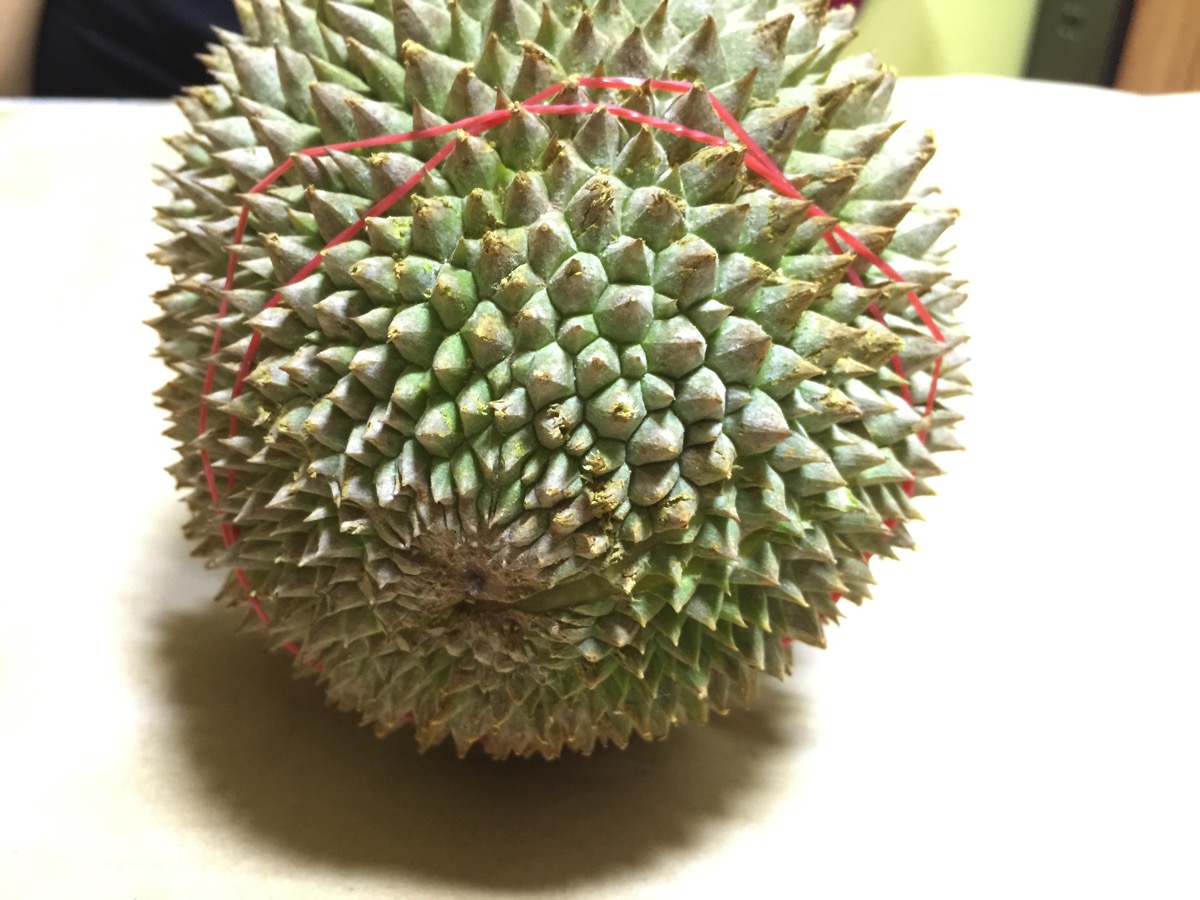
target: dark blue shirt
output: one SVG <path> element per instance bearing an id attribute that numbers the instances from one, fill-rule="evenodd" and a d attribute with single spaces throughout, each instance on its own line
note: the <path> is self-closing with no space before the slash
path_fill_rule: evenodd
<path id="1" fill-rule="evenodd" d="M 99 97 L 165 97 L 175 95 L 186 85 L 211 83 L 211 78 L 195 57 L 214 41 L 213 24 L 229 30 L 240 30 L 231 0 L 46 0 L 35 62 L 34 95 L 42 96 Z"/>

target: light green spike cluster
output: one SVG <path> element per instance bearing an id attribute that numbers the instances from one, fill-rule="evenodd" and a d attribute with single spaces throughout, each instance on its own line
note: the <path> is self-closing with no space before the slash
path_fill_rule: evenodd
<path id="1" fill-rule="evenodd" d="M 447 739 L 498 756 L 544 754 L 664 736 L 672 726 L 750 702 L 760 674 L 785 675 L 793 639 L 820 646 L 838 594 L 855 603 L 870 595 L 869 557 L 912 545 L 904 523 L 919 516 L 910 501 L 938 471 L 933 453 L 956 448 L 948 399 L 967 390 L 954 312 L 964 297 L 934 246 L 956 215 L 912 187 L 934 149 L 930 137 L 901 141 L 886 113 L 894 78 L 867 56 L 836 61 L 852 35 L 849 11 L 763 0 L 551 0 L 540 7 L 520 0 L 241 1 L 244 36 L 222 33 L 207 58 L 215 82 L 180 99 L 191 130 L 170 140 L 184 164 L 164 177 L 174 197 L 159 213 L 171 235 L 156 255 L 175 274 L 155 323 L 174 378 L 160 393 L 182 455 L 172 471 L 188 496 L 198 554 L 245 574 L 274 645 L 298 648 L 296 666 L 383 734 L 410 722 L 423 748 Z M 546 117 L 523 111 L 479 137 L 458 133 L 452 154 L 389 212 L 325 254 L 316 272 L 289 284 L 311 258 L 417 170 L 448 138 L 303 157 L 297 150 L 435 126 L 517 103 L 566 80 L 560 103 L 614 103 L 731 139 L 708 99 L 711 90 L 800 189 L 805 200 L 783 198 L 746 168 L 744 146 L 709 146 L 597 112 Z M 586 90 L 570 77 L 599 71 L 610 75 L 695 81 L 690 93 Z M 897 285 L 852 253 L 833 253 L 821 236 L 839 221 L 904 277 Z M 914 288 L 945 335 L 939 343 L 908 303 Z M 263 193 L 250 188 L 289 157 L 294 169 Z M 233 385 L 256 331 L 262 336 L 242 392 Z M 205 378 L 215 361 L 207 427 L 198 431 Z M 230 247 L 241 205 L 251 213 L 245 241 Z M 207 451 L 222 500 L 214 504 L 200 454 Z M 943 366 L 931 414 L 924 416 L 936 360 Z M 246 593 L 232 575 L 222 596 L 242 604 Z M 223 287 L 230 252 L 237 258 L 232 291 Z"/>

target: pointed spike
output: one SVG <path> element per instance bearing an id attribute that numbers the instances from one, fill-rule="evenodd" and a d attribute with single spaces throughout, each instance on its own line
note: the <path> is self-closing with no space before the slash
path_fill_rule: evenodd
<path id="1" fill-rule="evenodd" d="M 636 24 L 630 15 L 623 0 L 597 0 L 592 11 L 598 26 L 605 34 L 628 34 Z"/>
<path id="2" fill-rule="evenodd" d="M 608 57 L 608 68 L 611 74 L 615 76 L 642 78 L 652 77 L 663 70 L 661 59 L 648 45 L 641 28 L 634 28 Z"/>
<path id="3" fill-rule="evenodd" d="M 728 204 L 722 203 L 700 206 L 690 205 L 686 207 L 687 230 L 704 239 L 720 253 L 732 253 L 736 248 L 750 208 L 748 203 Z"/>
<path id="4" fill-rule="evenodd" d="M 522 227 L 531 225 L 552 208 L 544 182 L 539 175 L 520 170 L 505 191 L 504 210 L 504 222 L 513 227 Z"/>
<path id="5" fill-rule="evenodd" d="M 624 146 L 613 165 L 613 173 L 626 184 L 635 188 L 647 187 L 655 184 L 668 167 L 666 153 L 656 139 L 653 130 L 643 126 Z"/>
<path id="6" fill-rule="evenodd" d="M 543 2 L 541 9 L 541 17 L 538 30 L 534 38 L 534 43 L 553 52 L 569 37 L 570 31 L 563 23 L 559 16 L 548 3 Z"/>
<path id="7" fill-rule="evenodd" d="M 621 233 L 621 213 L 627 189 L 619 182 L 605 175 L 596 175 L 589 179 L 570 200 L 563 211 L 574 233 L 579 247 L 596 253 L 605 247 Z"/>
<path id="8" fill-rule="evenodd" d="M 331 13 L 339 31 L 347 39 L 352 37 L 361 43 L 389 56 L 395 56 L 397 47 L 395 31 L 392 22 L 370 10 L 344 3 L 328 2 L 325 6 Z"/>
<path id="9" fill-rule="evenodd" d="M 623 135 L 616 118 L 603 109 L 598 109 L 585 117 L 583 124 L 574 135 L 573 143 L 582 158 L 591 166 L 611 168 L 616 159 Z"/>
<path id="10" fill-rule="evenodd" d="M 893 151 L 888 148 L 871 159 L 861 173 L 850 194 L 855 200 L 888 199 L 906 196 L 919 174 L 935 153 L 935 142 L 931 132 L 924 132 L 917 140 L 902 148 L 898 147 Z"/>
<path id="11" fill-rule="evenodd" d="M 458 72 L 450 86 L 442 113 L 448 121 L 454 121 L 482 114 L 494 109 L 496 104 L 496 91 L 474 75 L 470 66 L 464 66 Z"/>
<path id="12" fill-rule="evenodd" d="M 317 82 L 309 86 L 315 114 L 322 133 L 321 144 L 354 140 L 356 132 L 353 115 L 348 104 L 352 100 L 359 101 L 363 99 L 359 93 L 342 86 L 326 82 Z"/>
<path id="13" fill-rule="evenodd" d="M 642 239 L 623 236 L 614 241 L 602 250 L 601 258 L 610 281 L 614 283 L 650 285 L 653 277 L 653 256 Z"/>
<path id="14" fill-rule="evenodd" d="M 728 80 L 729 76 L 716 22 L 712 16 L 706 16 L 699 27 L 680 41 L 672 51 L 667 63 L 667 72 L 670 78 L 685 81 L 697 81 L 713 84 L 721 84 Z"/>
<path id="15" fill-rule="evenodd" d="M 281 85 L 286 101 L 286 106 L 291 115 L 298 120 L 305 120 L 312 114 L 312 103 L 308 85 L 318 78 L 311 63 L 305 55 L 283 45 L 276 45 L 275 50 L 275 58 Z"/>
<path id="16" fill-rule="evenodd" d="M 306 197 L 310 210 L 314 215 L 321 236 L 327 242 L 350 226 L 356 223 L 365 212 L 369 204 L 369 200 L 354 195 L 320 190 L 310 185 L 306 190 Z"/>
<path id="17" fill-rule="evenodd" d="M 593 174 L 594 170 L 581 159 L 573 143 L 554 139 L 549 144 L 541 161 L 546 185 L 556 206 L 563 207 L 576 193 Z"/>
<path id="18" fill-rule="evenodd" d="M 531 269 L 544 279 L 549 279 L 555 272 L 577 249 L 569 227 L 559 212 L 552 212 L 545 215 L 530 228 L 528 251 Z"/>
<path id="19" fill-rule="evenodd" d="M 286 0 L 281 4 L 283 17 L 290 39 L 291 46 L 301 53 L 324 56 L 325 50 L 315 11 L 302 4 Z"/>
<path id="20" fill-rule="evenodd" d="M 727 82 L 711 89 L 711 93 L 730 111 L 735 118 L 742 119 L 749 111 L 758 69 L 751 69 L 749 72 L 733 81 Z"/>
<path id="21" fill-rule="evenodd" d="M 358 93 L 366 93 L 369 88 L 366 82 L 349 69 L 351 62 L 349 58 L 338 64 L 309 54 L 308 59 L 314 70 L 319 81 L 335 84 Z M 379 58 L 391 58 L 372 50 Z M 349 45 L 347 44 L 347 58 Z"/>
<path id="22" fill-rule="evenodd" d="M 361 98 L 346 101 L 354 121 L 357 136 L 362 139 L 368 139 L 386 135 L 408 133 L 412 128 L 412 118 L 393 104 Z"/>
<path id="23" fill-rule="evenodd" d="M 665 55 L 680 42 L 680 33 L 671 20 L 668 5 L 668 0 L 663 0 L 643 26 L 643 32 L 646 39 L 651 48 L 661 55 Z"/>
<path id="24" fill-rule="evenodd" d="M 412 129 L 418 132 L 448 124 L 448 120 L 433 112 L 426 107 L 419 101 L 413 101 L 412 106 Z M 439 137 L 425 138 L 414 141 L 412 145 L 412 151 L 415 156 L 427 158 L 435 154 L 450 136 L 444 135 Z"/>
<path id="25" fill-rule="evenodd" d="M 504 47 L 498 36 L 493 32 L 487 35 L 475 67 L 476 75 L 493 87 L 502 88 L 512 85 L 519 70 L 520 62 L 516 55 Z"/>
<path id="26" fill-rule="evenodd" d="M 573 32 L 557 53 L 564 70 L 569 74 L 589 74 L 600 64 L 607 49 L 607 41 L 595 26 L 592 12 L 585 9 L 580 16 Z"/>
<path id="27" fill-rule="evenodd" d="M 543 156 L 552 138 L 550 130 L 539 116 L 529 112 L 522 106 L 515 104 L 509 107 L 512 115 L 497 131 L 495 139 L 497 152 L 506 167 L 513 171 L 523 171 L 532 167 L 536 161 Z"/>
<path id="28" fill-rule="evenodd" d="M 724 136 L 724 127 L 714 111 L 706 91 L 701 87 L 696 87 L 675 99 L 666 109 L 663 118 L 667 120 L 710 135 Z M 682 136 L 669 136 L 662 139 L 666 147 L 669 161 L 674 165 L 678 165 L 708 146 Z"/>
<path id="29" fill-rule="evenodd" d="M 758 109 L 751 112 L 742 123 L 750 137 L 760 148 L 764 150 L 779 167 L 785 166 L 794 148 L 807 111 L 805 107 L 772 107 Z"/>
<path id="30" fill-rule="evenodd" d="M 735 29 L 725 36 L 726 56 L 731 76 L 737 77 L 753 69 L 758 71 L 753 93 L 756 100 L 768 100 L 774 97 L 783 81 L 785 62 L 788 51 L 788 38 L 794 22 L 794 15 L 790 13 L 741 29 Z"/>
<path id="31" fill-rule="evenodd" d="M 258 142 L 267 147 L 275 163 L 279 164 L 290 158 L 291 154 L 322 143 L 322 132 L 318 128 L 293 122 L 289 124 L 277 120 L 259 119 L 251 119 L 249 123 Z M 197 128 L 203 133 L 209 134 L 204 128 Z"/>
<path id="32" fill-rule="evenodd" d="M 395 56 L 395 49 L 402 46 L 410 40 L 440 52 L 449 41 L 451 28 L 451 13 L 442 6 L 423 2 L 419 0 L 393 0 L 393 39 L 392 56 Z"/>
<path id="33" fill-rule="evenodd" d="M 536 32 L 540 24 L 540 15 L 523 0 L 493 0 L 491 15 L 486 24 L 487 29 L 496 35 L 507 45 L 515 45 L 525 36 Z"/>
<path id="34" fill-rule="evenodd" d="M 669 244 L 684 237 L 687 231 L 683 205 L 678 198 L 657 187 L 645 187 L 633 191 L 627 202 L 623 218 L 623 226 L 626 234 L 643 239 L 655 252 L 662 251 Z"/>
<path id="35" fill-rule="evenodd" d="M 705 148 L 688 159 L 678 170 L 685 198 L 689 204 L 694 206 L 720 202 L 728 202 L 741 193 L 744 177 L 744 161 L 745 150 L 738 146 L 728 145 Z"/>
<path id="36" fill-rule="evenodd" d="M 379 100 L 403 106 L 408 105 L 404 89 L 405 73 L 403 67 L 398 61 L 351 38 L 347 42 L 348 53 L 350 62 Z"/>
<path id="37" fill-rule="evenodd" d="M 229 56 L 243 95 L 260 103 L 276 108 L 284 107 L 286 100 L 274 51 L 270 48 L 254 47 L 246 44 L 240 36 L 222 41 Z"/>
<path id="38" fill-rule="evenodd" d="M 512 98 L 517 101 L 523 101 L 562 80 L 563 74 L 557 61 L 535 43 L 527 41 L 521 41 L 522 59 L 512 87 Z"/>
<path id="39" fill-rule="evenodd" d="M 461 61 L 435 52 L 411 40 L 402 45 L 400 52 L 406 71 L 405 90 L 408 97 L 423 104 L 430 109 L 444 109 L 450 89 L 462 67 Z"/>
<path id="40" fill-rule="evenodd" d="M 499 184 L 501 161 L 495 149 L 485 140 L 459 131 L 455 138 L 454 148 L 443 165 L 443 174 L 460 195 L 465 195 L 476 188 L 492 190 Z"/>
<path id="41" fill-rule="evenodd" d="M 481 27 L 476 18 L 463 8 L 463 4 L 457 0 L 449 0 L 449 28 L 444 43 L 430 44 L 432 48 L 466 62 L 478 59 L 481 45 Z"/>

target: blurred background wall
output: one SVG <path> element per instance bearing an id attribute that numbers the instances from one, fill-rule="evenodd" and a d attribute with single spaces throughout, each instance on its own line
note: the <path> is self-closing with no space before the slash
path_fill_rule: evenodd
<path id="1" fill-rule="evenodd" d="M 857 25 L 860 35 L 854 46 L 864 50 L 869 49 L 902 75 L 935 75 L 973 73 L 1019 76 L 1023 72 L 1028 46 L 1038 12 L 1038 0 L 869 0 L 864 6 Z"/>
<path id="2" fill-rule="evenodd" d="M 872 50 L 885 63 L 906 76 L 947 75 L 975 73 L 1114 86 L 1145 93 L 1200 89 L 1200 0 L 862 0 L 855 51 Z M 43 0 L 0 0 L 0 96 L 22 95 L 29 91 L 76 96 L 94 93 L 96 79 L 84 78 L 83 86 L 44 85 L 33 78 L 33 64 Z M 86 41 L 83 49 L 130 44 L 135 38 L 112 11 L 136 12 L 143 19 L 153 10 L 173 19 L 202 17 L 200 0 L 51 0 L 55 7 L 74 10 L 85 34 L 100 16 L 108 24 L 107 39 Z M 176 46 L 170 51 L 185 65 L 206 38 L 203 29 L 194 21 L 195 47 Z M 74 60 L 76 48 L 55 45 L 61 59 Z M 231 0 L 204 0 L 212 8 L 230 9 Z M 153 40 L 149 49 L 162 55 L 166 41 Z"/>
<path id="3" fill-rule="evenodd" d="M 856 46 L 875 51 L 880 59 L 905 76 L 987 74 L 1106 86 L 1144 93 L 1200 90 L 1200 0 L 865 0 L 857 25 L 860 36 Z"/>

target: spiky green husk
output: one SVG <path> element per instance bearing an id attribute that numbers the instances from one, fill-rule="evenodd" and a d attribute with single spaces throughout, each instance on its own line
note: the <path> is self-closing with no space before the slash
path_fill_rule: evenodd
<path id="1" fill-rule="evenodd" d="M 297 671 L 317 675 L 333 699 L 385 733 L 410 720 L 423 747 L 451 738 L 462 752 L 478 741 L 494 756 L 544 754 L 666 734 L 671 725 L 750 702 L 760 673 L 786 674 L 790 638 L 823 645 L 823 621 L 839 617 L 831 592 L 859 603 L 872 580 L 864 558 L 911 545 L 904 523 L 918 516 L 902 486 L 938 473 L 930 452 L 954 448 L 954 414 L 940 402 L 966 389 L 952 313 L 964 297 L 932 247 L 956 214 L 910 193 L 933 142 L 899 143 L 885 114 L 894 79 L 866 56 L 834 63 L 851 34 L 849 12 L 827 12 L 823 4 L 602 0 L 593 6 L 554 0 L 538 11 L 521 0 L 326 2 L 240 2 L 245 38 L 223 33 L 207 60 L 216 82 L 180 100 L 192 130 L 170 141 L 184 158 L 159 219 L 173 234 L 157 254 L 176 279 L 159 297 L 161 352 L 176 374 L 160 394 L 182 454 L 173 471 L 194 513 L 186 530 L 212 562 L 242 568 L 268 616 L 271 642 L 298 644 Z M 264 195 L 243 193 L 297 149 L 419 128 L 487 111 L 602 64 L 607 74 L 699 80 L 725 102 L 804 193 L 884 256 L 919 292 L 947 337 L 939 346 L 896 286 L 851 254 L 833 254 L 820 239 L 831 220 L 806 217 L 808 203 L 779 197 L 746 172 L 740 147 L 710 148 L 601 113 L 550 119 L 522 113 L 482 138 L 459 136 L 453 155 L 390 213 L 327 254 L 317 273 L 281 289 L 305 262 L 433 154 L 443 140 L 305 159 Z M 717 134 L 724 133 L 701 86 L 686 95 L 570 91 L 568 96 L 619 103 Z M 237 211 L 247 201 L 252 214 L 226 316 L 216 317 Z M 934 412 L 926 421 L 903 399 L 892 355 L 902 360 L 915 404 L 924 410 L 934 360 L 945 356 Z M 199 404 L 215 327 L 223 329 L 207 431 L 198 435 Z M 233 398 L 234 377 L 255 329 L 265 336 L 243 394 Z M 236 483 L 216 510 L 199 460 L 209 451 L 223 491 L 230 471 Z M 227 549 L 220 525 L 233 515 L 241 536 Z M 843 281 L 851 265 L 868 281 L 864 289 Z M 245 600 L 232 576 L 223 596 Z"/>

